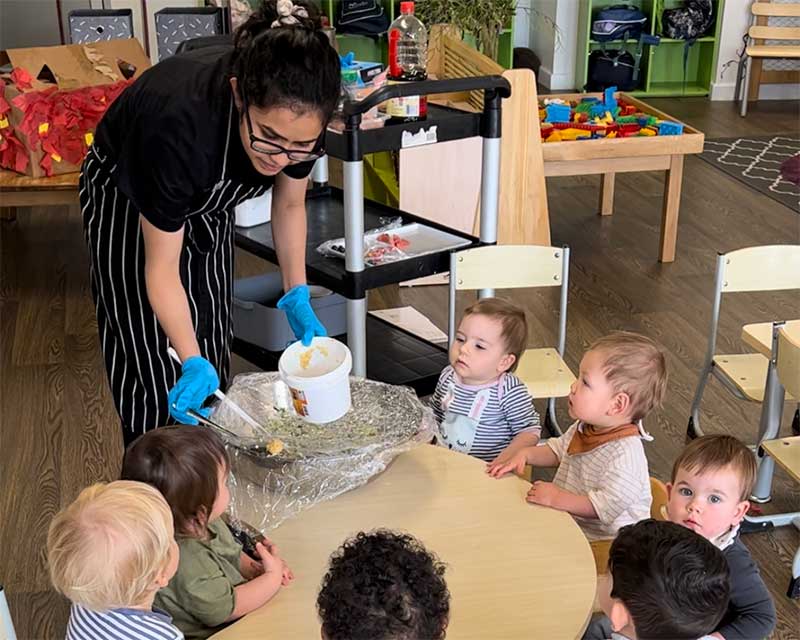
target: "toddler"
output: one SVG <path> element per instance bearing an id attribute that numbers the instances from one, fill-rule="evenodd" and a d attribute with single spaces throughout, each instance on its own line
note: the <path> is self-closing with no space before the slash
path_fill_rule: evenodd
<path id="1" fill-rule="evenodd" d="M 127 449 L 123 462 L 122 478 L 149 483 L 161 491 L 172 511 L 181 560 L 173 579 L 156 595 L 156 603 L 172 615 L 176 624 L 189 640 L 208 637 L 225 625 L 262 606 L 293 579 L 293 575 L 280 558 L 276 547 L 267 540 L 256 545 L 260 563 L 247 556 L 220 517 L 227 508 L 230 497 L 226 482 L 229 471 L 229 460 L 222 441 L 212 431 L 195 426 L 160 427 L 139 437 Z"/>
<path id="2" fill-rule="evenodd" d="M 529 502 L 562 510 L 571 513 L 590 540 L 613 538 L 620 527 L 649 517 L 651 500 L 648 466 L 641 439 L 652 440 L 640 424 L 643 418 L 663 401 L 667 378 L 664 354 L 654 341 L 644 336 L 628 332 L 616 332 L 596 341 L 582 359 L 577 380 L 573 383 L 569 397 L 569 413 L 576 421 L 562 437 L 548 439 L 543 446 L 526 447 L 507 462 L 490 464 L 487 470 L 493 477 L 499 477 L 513 470 L 521 474 L 526 464 L 545 467 L 558 467 L 553 482 L 535 481 L 528 493 Z"/>
<path id="3" fill-rule="evenodd" d="M 117 640 L 121 638 L 149 638 L 153 640 L 181 640 L 185 636 L 173 625 L 169 614 L 152 606 L 157 590 L 167 585 L 178 565 L 179 551 L 174 539 L 173 520 L 169 507 L 160 493 L 150 486 L 139 482 L 118 481 L 105 484 L 96 484 L 83 490 L 74 502 L 59 512 L 50 523 L 47 541 L 47 554 L 51 579 L 55 589 L 72 601 L 66 636 L 66 640 Z"/>
<path id="4" fill-rule="evenodd" d="M 676 459 L 673 467 L 671 481 L 668 485 L 669 499 L 667 510 L 669 519 L 701 535 L 722 550 L 730 569 L 730 604 L 713 636 L 725 640 L 767 638 L 776 626 L 776 614 L 773 601 L 748 550 L 739 537 L 739 526 L 749 507 L 748 499 L 755 481 L 757 469 L 753 453 L 737 439 L 728 435 L 708 435 L 693 440 Z"/>
<path id="5" fill-rule="evenodd" d="M 471 455 L 488 462 L 503 464 L 509 461 L 517 452 L 538 442 L 541 428 L 531 397 L 522 381 L 513 374 L 527 343 L 527 328 L 524 311 L 503 299 L 485 298 L 466 309 L 449 351 L 450 365 L 441 372 L 433 397 L 432 407 L 439 424 L 438 444 Z"/>
<path id="6" fill-rule="evenodd" d="M 361 532 L 344 543 L 331 557 L 329 569 L 323 580 L 317 603 L 322 625 L 321 635 L 324 640 L 439 640 L 444 638 L 449 618 L 450 595 L 444 579 L 445 566 L 418 541 L 410 535 L 384 530 L 377 530 L 369 533 Z"/>
<path id="7" fill-rule="evenodd" d="M 616 640 L 641 639 L 697 640 L 715 628 L 724 613 L 728 600 L 728 566 L 719 550 L 702 537 L 670 522 L 649 519 L 621 528 L 610 549 L 608 573 L 598 578 L 598 601 L 610 620 L 610 634 L 601 637 Z"/>

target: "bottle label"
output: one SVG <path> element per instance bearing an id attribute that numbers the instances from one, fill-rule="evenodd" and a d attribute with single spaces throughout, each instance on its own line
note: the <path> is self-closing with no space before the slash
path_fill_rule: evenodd
<path id="1" fill-rule="evenodd" d="M 386 113 L 393 118 L 424 118 L 426 114 L 427 99 L 426 96 L 408 96 L 406 97 L 392 98 L 386 104 Z M 405 82 L 399 81 L 388 80 L 388 84 L 406 84 Z"/>

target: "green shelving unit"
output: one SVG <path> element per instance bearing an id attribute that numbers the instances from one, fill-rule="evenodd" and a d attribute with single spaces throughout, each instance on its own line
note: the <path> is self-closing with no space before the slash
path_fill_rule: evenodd
<path id="1" fill-rule="evenodd" d="M 684 63 L 685 41 L 662 37 L 659 46 L 644 45 L 640 68 L 639 87 L 629 94 L 644 97 L 675 96 L 708 96 L 715 71 L 718 52 L 724 0 L 713 0 L 715 21 L 712 33 L 698 39 L 689 49 L 684 76 Z M 591 52 L 602 47 L 601 43 L 591 40 L 591 24 L 594 15 L 598 10 L 619 3 L 612 0 L 580 0 L 578 51 L 576 73 L 577 88 L 582 89 L 587 81 L 589 56 Z M 684 6 L 682 0 L 627 0 L 627 4 L 636 6 L 649 18 L 645 26 L 647 33 L 658 36 L 655 27 L 660 10 Z M 625 48 L 634 56 L 638 42 L 632 39 L 624 41 L 615 41 L 604 43 L 607 49 Z"/>
<path id="2" fill-rule="evenodd" d="M 378 61 L 388 65 L 388 49 L 386 37 L 382 36 L 376 38 L 340 33 L 336 21 L 336 8 L 339 0 L 323 0 L 321 5 L 322 9 L 328 17 L 330 22 L 337 30 L 337 39 L 340 53 L 344 54 L 353 51 L 357 60 L 368 61 Z M 500 32 L 498 47 L 498 63 L 507 68 L 511 68 L 513 60 L 513 22 Z M 399 14 L 401 0 L 381 0 L 382 5 L 391 23 Z M 429 29 L 431 25 L 426 25 Z"/>

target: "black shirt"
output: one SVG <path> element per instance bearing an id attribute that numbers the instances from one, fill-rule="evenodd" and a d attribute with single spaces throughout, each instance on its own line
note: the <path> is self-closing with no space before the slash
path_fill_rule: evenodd
<path id="1" fill-rule="evenodd" d="M 729 566 L 730 576 L 730 602 L 726 613 L 716 630 L 727 640 L 756 640 L 769 637 L 776 625 L 777 619 L 773 601 L 747 548 L 738 535 L 735 542 L 723 550 L 724 554 Z"/>
<path id="2" fill-rule="evenodd" d="M 255 170 L 244 149 L 238 129 L 239 115 L 235 106 L 229 80 L 233 50 L 232 46 L 212 46 L 170 57 L 147 70 L 117 98 L 98 125 L 94 142 L 102 152 L 111 158 L 112 174 L 117 186 L 151 224 L 165 231 L 178 231 L 189 214 L 202 206 L 214 186 L 222 177 L 227 136 L 230 131 L 225 176 L 246 186 L 272 186 L 275 177 L 262 175 Z M 313 166 L 313 161 L 286 166 L 283 173 L 299 180 L 308 176 Z"/>

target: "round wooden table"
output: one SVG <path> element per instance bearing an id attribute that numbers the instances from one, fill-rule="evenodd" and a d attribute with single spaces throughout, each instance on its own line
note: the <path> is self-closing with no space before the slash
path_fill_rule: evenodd
<path id="1" fill-rule="evenodd" d="M 576 638 L 581 636 L 591 614 L 596 584 L 596 570 L 590 546 L 574 520 L 564 512 L 527 504 L 524 500 L 529 483 L 513 475 L 497 480 L 486 475 L 482 461 L 432 445 L 423 445 L 396 458 L 387 470 L 360 488 L 309 509 L 269 533 L 297 578 L 270 602 L 213 637 L 220 640 L 305 639 L 320 638 L 315 599 L 330 555 L 346 538 L 360 531 L 382 527 L 403 530 L 417 537 L 447 565 L 446 579 L 451 593 L 451 618 L 446 637 L 455 639 L 520 638 Z"/>

